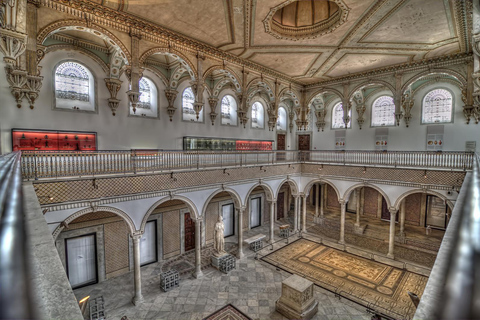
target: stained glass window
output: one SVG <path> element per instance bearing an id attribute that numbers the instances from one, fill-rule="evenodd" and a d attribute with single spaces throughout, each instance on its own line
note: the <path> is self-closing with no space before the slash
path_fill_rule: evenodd
<path id="1" fill-rule="evenodd" d="M 182 100 L 182 105 L 183 113 L 186 114 L 190 114 L 194 115 L 195 114 L 194 105 L 194 95 L 192 90 L 191 87 L 187 87 L 184 91 L 183 93 Z"/>
<path id="2" fill-rule="evenodd" d="M 142 78 L 139 82 L 139 90 L 141 94 L 139 98 L 139 102 L 137 106 L 137 108 L 150 109 L 151 107 L 151 87 L 148 79 L 144 78 Z"/>
<path id="3" fill-rule="evenodd" d="M 345 124 L 343 119 L 344 115 L 343 106 L 341 102 L 339 102 L 333 107 L 332 114 L 332 128 L 334 129 L 345 128 Z M 348 123 L 348 128 L 351 128 L 351 109 L 349 112 L 350 120 Z"/>
<path id="4" fill-rule="evenodd" d="M 263 105 L 259 102 L 255 102 L 252 106 L 251 116 L 252 120 L 252 127 L 255 128 L 263 128 L 264 126 L 264 110 Z"/>
<path id="5" fill-rule="evenodd" d="M 422 111 L 422 123 L 443 123 L 452 121 L 452 94 L 448 90 L 442 89 L 436 89 L 427 93 L 423 100 Z"/>
<path id="6" fill-rule="evenodd" d="M 392 96 L 381 96 L 375 100 L 372 106 L 372 126 L 390 126 L 395 125 L 395 105 Z"/>
<path id="7" fill-rule="evenodd" d="M 89 102 L 89 76 L 85 67 L 78 63 L 74 62 L 65 62 L 60 64 L 55 71 L 55 90 L 56 98 Z"/>
<path id="8" fill-rule="evenodd" d="M 228 95 L 224 96 L 221 102 L 221 115 L 222 119 L 230 119 L 231 115 L 231 100 L 230 96 L 226 96 Z"/>
<path id="9" fill-rule="evenodd" d="M 286 131 L 287 129 L 287 117 L 285 109 L 282 106 L 278 111 L 277 126 L 277 130 L 282 130 Z"/>

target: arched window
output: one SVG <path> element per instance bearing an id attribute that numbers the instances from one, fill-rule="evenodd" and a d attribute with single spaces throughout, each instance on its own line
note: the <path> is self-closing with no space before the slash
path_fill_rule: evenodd
<path id="1" fill-rule="evenodd" d="M 158 93 L 157 88 L 153 81 L 146 77 L 142 77 L 139 82 L 139 91 L 141 94 L 137 105 L 137 109 L 134 114 L 133 109 L 130 105 L 130 116 L 137 116 L 154 118 L 158 118 Z"/>
<path id="2" fill-rule="evenodd" d="M 372 119 L 371 126 L 391 126 L 395 125 L 395 105 L 392 96 L 381 96 L 374 101 L 372 107 Z"/>
<path id="3" fill-rule="evenodd" d="M 345 124 L 343 118 L 344 117 L 343 110 L 343 106 L 341 102 L 339 102 L 333 107 L 332 114 L 332 129 L 334 129 L 345 128 Z M 348 124 L 347 128 L 351 128 L 351 109 L 349 112 L 350 120 Z"/>
<path id="4" fill-rule="evenodd" d="M 264 127 L 264 109 L 263 105 L 259 102 L 255 102 L 252 106 L 251 115 L 251 119 L 252 128 L 256 128 L 263 129 Z"/>
<path id="5" fill-rule="evenodd" d="M 286 110 L 282 107 L 280 107 L 278 111 L 277 126 L 277 130 L 287 131 L 287 115 Z"/>
<path id="6" fill-rule="evenodd" d="M 443 89 L 434 89 L 426 94 L 423 100 L 422 107 L 422 123 L 445 123 L 452 122 L 452 118 L 453 104 L 452 94 L 447 90 Z"/>
<path id="7" fill-rule="evenodd" d="M 199 122 L 203 122 L 203 108 L 201 111 L 197 120 L 196 115 L 194 108 L 195 97 L 193 91 L 191 87 L 187 87 L 183 92 L 182 99 L 182 118 L 184 121 Z"/>
<path id="8" fill-rule="evenodd" d="M 226 95 L 222 98 L 221 105 L 221 124 L 224 125 L 237 125 L 237 105 L 236 101 L 234 97 L 230 95 Z"/>
<path id="9" fill-rule="evenodd" d="M 94 80 L 92 73 L 86 67 L 79 63 L 71 61 L 67 61 L 59 64 L 55 70 L 55 108 L 64 109 L 90 111 L 96 111 Z"/>
<path id="10" fill-rule="evenodd" d="M 151 87 L 149 82 L 144 76 L 139 82 L 139 90 L 141 94 L 139 98 L 138 108 L 149 109 L 151 108 Z"/>

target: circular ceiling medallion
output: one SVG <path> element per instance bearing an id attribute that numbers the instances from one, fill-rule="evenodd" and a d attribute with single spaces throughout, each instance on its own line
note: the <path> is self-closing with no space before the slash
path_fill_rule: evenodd
<path id="1" fill-rule="evenodd" d="M 346 21 L 348 13 L 350 9 L 344 4 L 342 0 L 287 0 L 287 1 L 271 9 L 263 22 L 265 27 L 266 32 L 280 39 L 296 40 L 307 39 L 312 39 L 324 34 L 331 32 Z"/>

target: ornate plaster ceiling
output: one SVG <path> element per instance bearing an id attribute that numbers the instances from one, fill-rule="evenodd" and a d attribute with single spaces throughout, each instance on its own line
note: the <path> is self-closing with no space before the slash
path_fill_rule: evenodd
<path id="1" fill-rule="evenodd" d="M 464 14 L 460 8 L 460 0 L 331 0 L 336 3 L 342 3 L 349 12 L 345 21 L 329 32 L 313 39 L 282 39 L 267 32 L 264 21 L 273 8 L 287 8 L 294 0 L 204 0 L 200 1 L 182 0 L 94 0 L 100 4 L 139 17 L 243 58 L 263 65 L 308 84 L 383 67 L 456 53 L 470 51 L 464 36 L 466 28 Z M 293 13 L 282 13 L 283 17 L 292 24 L 293 18 L 301 11 Z M 312 24 L 330 15 L 324 12 L 317 17 L 312 13 Z M 300 14 L 305 15 L 307 5 Z"/>

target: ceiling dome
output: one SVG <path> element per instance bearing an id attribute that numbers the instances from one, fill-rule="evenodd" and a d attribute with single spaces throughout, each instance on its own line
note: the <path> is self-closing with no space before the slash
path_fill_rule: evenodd
<path id="1" fill-rule="evenodd" d="M 266 32 L 278 38 L 294 40 L 313 38 L 332 31 L 337 27 L 346 21 L 349 9 L 341 0 L 287 0 L 287 1 L 271 9 L 264 21 Z"/>
<path id="2" fill-rule="evenodd" d="M 273 17 L 274 22 L 281 25 L 291 27 L 299 27 L 312 26 L 320 22 L 327 20 L 338 12 L 339 8 L 337 4 L 333 2 L 325 0 L 300 0 L 291 3 L 284 7 L 276 11 Z"/>

